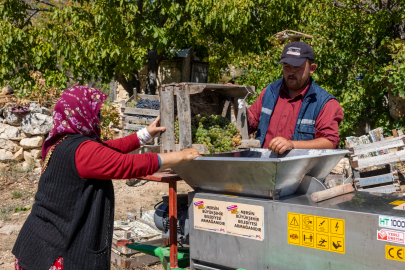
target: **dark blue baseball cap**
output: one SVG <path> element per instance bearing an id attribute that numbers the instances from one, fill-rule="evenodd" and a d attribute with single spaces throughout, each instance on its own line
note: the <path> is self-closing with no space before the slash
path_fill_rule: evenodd
<path id="1" fill-rule="evenodd" d="M 280 61 L 279 64 L 284 63 L 297 67 L 302 65 L 307 59 L 314 60 L 314 53 L 312 48 L 309 44 L 302 42 L 291 42 L 284 47 L 282 56 Z"/>

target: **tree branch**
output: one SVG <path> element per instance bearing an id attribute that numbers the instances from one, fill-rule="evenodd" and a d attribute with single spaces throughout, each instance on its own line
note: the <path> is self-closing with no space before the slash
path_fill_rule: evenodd
<path id="1" fill-rule="evenodd" d="M 347 8 L 346 5 L 345 5 L 341 3 L 336 0 L 332 0 L 332 1 L 335 5 L 337 7 L 343 8 Z"/>
<path id="2" fill-rule="evenodd" d="M 40 0 L 35 0 L 36 2 L 41 3 L 42 3 L 49 6 L 56 7 L 56 6 L 47 2 Z"/>
<path id="3" fill-rule="evenodd" d="M 354 8 L 359 8 L 366 12 L 370 14 L 377 12 L 382 9 L 382 2 L 383 1 L 379 0 L 380 4 L 380 7 L 378 7 L 370 1 L 369 0 L 367 1 L 363 1 L 359 3 L 354 5 Z M 332 0 L 332 1 L 336 7 L 343 8 L 350 8 L 346 5 L 341 3 L 337 0 Z M 366 6 L 367 4 L 369 7 L 368 9 Z M 389 1 L 391 0 L 387 0 Z"/>
<path id="4" fill-rule="evenodd" d="M 37 8 L 27 8 L 27 10 L 38 11 L 45 11 L 50 12 L 50 10 L 49 9 Z"/>
<path id="5" fill-rule="evenodd" d="M 36 15 L 39 11 L 35 11 L 26 21 L 23 26 L 19 29 L 23 29 L 26 25 L 27 26 L 32 17 Z"/>
<path id="6" fill-rule="evenodd" d="M 379 2 L 379 9 L 382 9 L 383 7 L 383 5 L 382 0 L 378 0 Z"/>

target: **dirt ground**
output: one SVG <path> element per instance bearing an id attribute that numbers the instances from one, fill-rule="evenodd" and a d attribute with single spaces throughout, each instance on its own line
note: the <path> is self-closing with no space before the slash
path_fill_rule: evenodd
<path id="1" fill-rule="evenodd" d="M 14 256 L 10 253 L 17 238 L 19 230 L 32 210 L 29 209 L 34 202 L 34 197 L 36 193 L 39 178 L 39 174 L 33 171 L 27 172 L 21 172 L 5 171 L 0 171 L 0 229 L 8 225 L 15 225 L 17 229 L 9 235 L 0 234 L 0 270 L 14 270 Z M 116 202 L 115 207 L 115 220 L 125 219 L 128 212 L 136 213 L 137 208 L 141 205 L 143 210 L 152 210 L 155 204 L 160 201 L 162 196 L 168 195 L 168 184 L 162 183 L 143 181 L 136 181 L 135 186 L 128 186 L 124 180 L 114 180 L 115 198 Z M 178 183 L 178 194 L 186 193 L 192 189 L 183 181 Z M 158 270 L 162 269 L 160 264 L 150 266 L 146 266 L 139 269 L 145 269 Z M 123 268 L 117 268 L 112 266 L 111 270 L 117 270 Z"/>

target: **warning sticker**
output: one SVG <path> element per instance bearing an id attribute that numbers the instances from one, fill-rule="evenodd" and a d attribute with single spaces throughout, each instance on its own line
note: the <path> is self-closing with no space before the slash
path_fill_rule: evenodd
<path id="1" fill-rule="evenodd" d="M 308 230 L 313 231 L 314 229 L 314 216 L 302 215 L 302 229 L 304 230 Z"/>
<path id="2" fill-rule="evenodd" d="M 342 237 L 335 236 L 331 236 L 330 239 L 330 250 L 336 252 L 338 252 L 344 254 L 345 252 L 344 238 Z"/>
<path id="3" fill-rule="evenodd" d="M 320 233 L 316 234 L 316 248 L 320 249 L 329 250 L 329 235 L 323 234 L 318 234 Z"/>
<path id="4" fill-rule="evenodd" d="M 396 201 L 389 203 L 392 205 L 398 205 L 405 204 L 405 201 L 397 200 Z"/>
<path id="5" fill-rule="evenodd" d="M 295 214 L 289 213 L 288 216 L 288 222 L 289 226 L 287 227 L 295 228 L 299 229 L 300 227 L 300 214 Z"/>
<path id="6" fill-rule="evenodd" d="M 334 234 L 343 235 L 344 235 L 344 225 L 342 224 L 342 220 L 338 219 L 330 219 L 330 232 Z"/>
<path id="7" fill-rule="evenodd" d="M 302 238 L 301 245 L 304 246 L 310 247 L 314 247 L 315 239 L 314 233 L 312 232 L 308 232 L 302 231 Z"/>
<path id="8" fill-rule="evenodd" d="M 345 220 L 318 216 L 307 215 L 289 212 L 287 217 L 288 227 L 288 243 L 290 244 L 323 250 L 345 254 Z"/>
<path id="9" fill-rule="evenodd" d="M 386 229 L 382 229 L 382 230 L 377 231 L 377 240 L 391 242 L 405 245 L 405 232 L 399 231 L 395 231 Z"/>
<path id="10" fill-rule="evenodd" d="M 288 230 L 288 243 L 291 244 L 296 245 L 300 245 L 300 239 L 301 237 L 300 232 L 299 230 L 295 230 L 291 229 L 292 230 Z"/>
<path id="11" fill-rule="evenodd" d="M 329 218 L 320 217 L 316 217 L 316 231 L 321 232 L 329 233 Z"/>
<path id="12" fill-rule="evenodd" d="M 385 253 L 386 259 L 390 260 L 394 260 L 401 261 L 405 262 L 405 249 L 404 247 L 400 247 L 388 245 L 386 245 L 385 248 Z"/>

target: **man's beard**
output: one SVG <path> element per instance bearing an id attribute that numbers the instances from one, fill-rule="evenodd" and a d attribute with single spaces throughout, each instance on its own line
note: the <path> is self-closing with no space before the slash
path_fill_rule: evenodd
<path id="1" fill-rule="evenodd" d="M 307 83 L 309 79 L 310 74 L 308 73 L 307 75 L 302 77 L 301 80 L 298 80 L 296 76 L 291 75 L 286 78 L 285 76 L 284 78 L 285 82 L 288 89 L 295 90 L 299 90 L 303 88 Z M 289 81 L 289 79 L 293 79 L 293 82 Z"/>

